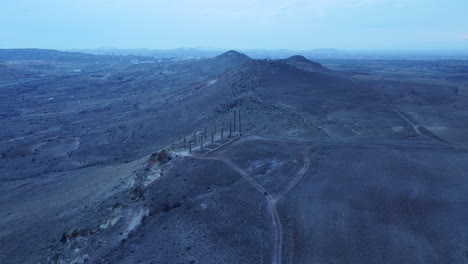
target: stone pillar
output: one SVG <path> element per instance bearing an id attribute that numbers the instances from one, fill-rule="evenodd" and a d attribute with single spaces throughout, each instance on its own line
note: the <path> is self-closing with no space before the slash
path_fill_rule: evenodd
<path id="1" fill-rule="evenodd" d="M 238 113 L 238 117 L 239 127 L 238 132 L 239 130 L 239 135 L 241 135 L 241 112 L 239 108 Z"/>
<path id="2" fill-rule="evenodd" d="M 233 115 L 233 134 L 235 134 L 236 128 L 236 110 L 234 110 Z"/>

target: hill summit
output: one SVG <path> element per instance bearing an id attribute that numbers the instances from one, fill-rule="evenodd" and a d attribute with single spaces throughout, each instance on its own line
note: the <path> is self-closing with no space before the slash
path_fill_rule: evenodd
<path id="1" fill-rule="evenodd" d="M 236 51 L 231 50 L 217 56 L 197 61 L 192 64 L 195 68 L 197 68 L 202 72 L 209 75 L 215 76 L 221 74 L 238 67 L 246 62 L 251 60 L 250 57 Z"/>
<path id="2" fill-rule="evenodd" d="M 234 50 L 230 50 L 226 52 L 215 57 L 216 60 L 230 61 L 243 62 L 250 60 L 251 58 L 244 54 Z"/>
<path id="3" fill-rule="evenodd" d="M 296 55 L 292 56 L 286 59 L 286 61 L 294 62 L 311 63 L 317 64 L 321 65 L 318 63 L 314 62 L 310 60 L 309 60 L 303 56 L 301 55 Z"/>
<path id="4" fill-rule="evenodd" d="M 296 67 L 303 70 L 317 72 L 321 72 L 328 71 L 328 69 L 322 66 L 320 63 L 309 60 L 303 56 L 299 55 L 295 55 L 286 59 L 280 60 L 282 62 Z"/>

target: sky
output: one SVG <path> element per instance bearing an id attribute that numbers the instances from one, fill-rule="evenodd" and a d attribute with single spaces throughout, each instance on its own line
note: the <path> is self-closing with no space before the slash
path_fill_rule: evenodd
<path id="1" fill-rule="evenodd" d="M 62 49 L 107 47 L 165 49 L 184 47 L 204 47 L 226 49 L 281 49 L 304 50 L 323 48 L 333 48 L 345 50 L 411 50 L 468 49 L 468 0 L 248 0 L 54 0 L 0 0 L 0 48 L 45 48 Z"/>

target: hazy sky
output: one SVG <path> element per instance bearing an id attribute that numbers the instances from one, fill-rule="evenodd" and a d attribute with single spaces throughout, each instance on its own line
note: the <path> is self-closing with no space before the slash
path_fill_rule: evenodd
<path id="1" fill-rule="evenodd" d="M 214 47 L 219 48 L 305 49 L 322 48 L 357 49 L 468 49 L 468 0 L 263 0 L 73 0 L 0 0 L 0 48 L 92 48 L 103 47 L 136 48 Z"/>

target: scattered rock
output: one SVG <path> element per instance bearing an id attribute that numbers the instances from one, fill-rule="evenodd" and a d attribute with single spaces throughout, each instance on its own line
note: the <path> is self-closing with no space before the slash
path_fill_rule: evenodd
<path id="1" fill-rule="evenodd" d="M 68 233 L 64 232 L 61 237 L 59 241 L 63 243 L 64 244 L 66 244 L 67 240 L 67 234 Z"/>
<path id="2" fill-rule="evenodd" d="M 147 162 L 147 169 L 149 169 L 155 165 L 161 165 L 166 163 L 172 159 L 172 157 L 171 153 L 167 150 L 163 149 L 163 150 L 153 153 L 150 157 Z"/>
<path id="3" fill-rule="evenodd" d="M 79 232 L 76 228 L 70 235 L 70 239 L 72 239 L 78 237 L 80 233 Z"/>
<path id="4" fill-rule="evenodd" d="M 131 201 L 135 202 L 142 198 L 143 196 L 143 188 L 142 190 L 141 186 L 136 186 L 132 188 L 131 188 L 129 192 L 129 197 Z"/>

